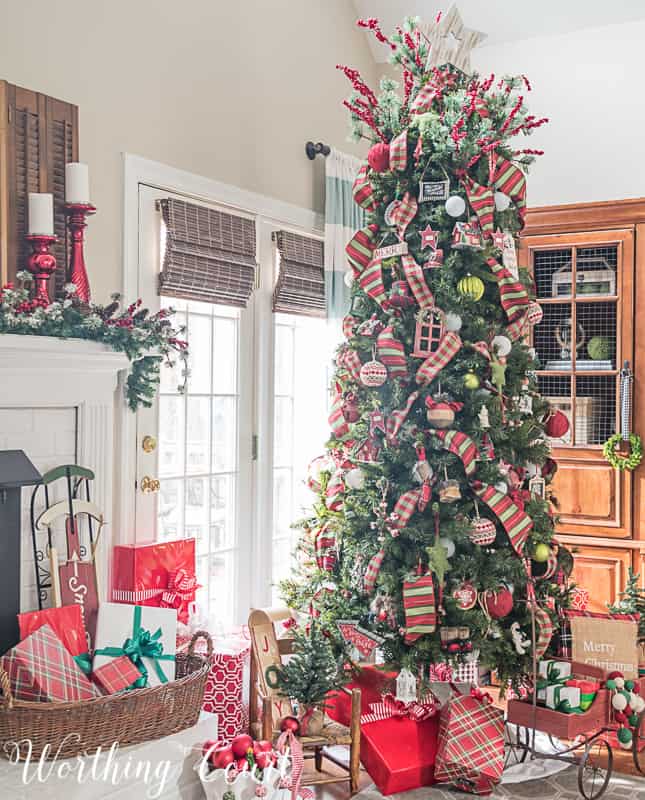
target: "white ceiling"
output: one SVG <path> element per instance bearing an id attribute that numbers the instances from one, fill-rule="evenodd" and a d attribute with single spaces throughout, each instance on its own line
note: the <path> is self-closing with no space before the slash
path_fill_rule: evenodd
<path id="1" fill-rule="evenodd" d="M 542 36 L 555 35 L 590 28 L 645 19 L 645 0 L 539 0 L 457 0 L 465 26 L 487 33 L 484 45 L 490 45 Z M 354 0 L 357 18 L 376 17 L 381 21 L 384 32 L 388 33 L 407 16 L 420 16 L 425 22 L 434 19 L 440 10 L 448 11 L 453 0 L 363 0 Z M 369 34 L 370 46 L 377 62 L 387 62 L 388 49 L 379 43 Z"/>

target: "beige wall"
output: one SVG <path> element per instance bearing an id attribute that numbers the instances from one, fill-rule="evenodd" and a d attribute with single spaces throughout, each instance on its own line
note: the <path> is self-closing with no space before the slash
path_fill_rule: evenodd
<path id="1" fill-rule="evenodd" d="M 80 107 L 80 154 L 90 164 L 92 195 L 99 212 L 91 221 L 88 246 L 90 277 L 97 301 L 121 288 L 122 152 L 128 152 L 319 211 L 323 204 L 322 164 L 312 165 L 304 155 L 304 141 L 314 138 L 351 151 L 354 146 L 347 142 L 347 116 L 340 102 L 347 93 L 346 79 L 334 69 L 337 62 L 355 65 L 372 82 L 376 73 L 364 36 L 354 25 L 353 4 L 347 0 L 43 0 L 0 0 L 0 78 L 73 102 Z"/>

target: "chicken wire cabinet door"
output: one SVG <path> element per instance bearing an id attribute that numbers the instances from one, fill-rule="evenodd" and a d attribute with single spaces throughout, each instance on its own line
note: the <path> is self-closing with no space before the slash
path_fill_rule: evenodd
<path id="1" fill-rule="evenodd" d="M 559 503 L 559 533 L 592 537 L 629 538 L 632 534 L 632 474 L 610 468 L 602 454 L 602 445 L 611 435 L 620 430 L 620 370 L 625 360 L 634 363 L 633 325 L 634 231 L 628 227 L 615 230 L 522 237 L 520 261 L 532 274 L 537 301 L 543 312 L 541 321 L 532 328 L 532 342 L 539 364 L 537 375 L 540 392 L 548 401 L 552 412 L 562 412 L 568 423 L 567 429 L 561 424 L 550 440 L 552 454 L 559 467 L 551 488 Z"/>

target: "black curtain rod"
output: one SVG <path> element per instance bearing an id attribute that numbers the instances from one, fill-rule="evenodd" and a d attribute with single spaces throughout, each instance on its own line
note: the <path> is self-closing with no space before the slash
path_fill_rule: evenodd
<path id="1" fill-rule="evenodd" d="M 308 159 L 313 161 L 315 159 L 316 155 L 320 154 L 326 157 L 330 154 L 331 150 L 330 146 L 323 144 L 325 143 L 319 142 L 315 143 L 311 141 L 307 141 L 305 145 L 305 151 Z"/>

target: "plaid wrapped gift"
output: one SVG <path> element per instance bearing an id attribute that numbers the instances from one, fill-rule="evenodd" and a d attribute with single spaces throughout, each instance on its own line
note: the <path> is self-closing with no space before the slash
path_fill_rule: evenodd
<path id="1" fill-rule="evenodd" d="M 504 764 L 504 716 L 502 710 L 495 707 L 483 697 L 460 695 L 453 698 L 442 711 L 437 755 L 435 763 L 435 781 L 453 784 L 457 789 L 475 794 L 490 794 L 500 779 Z"/>
<path id="2" fill-rule="evenodd" d="M 479 661 L 477 657 L 470 660 L 451 664 L 447 662 L 433 664 L 429 665 L 428 672 L 428 679 L 433 682 L 446 682 L 465 683 L 474 686 L 479 686 Z"/>
<path id="3" fill-rule="evenodd" d="M 106 694 L 112 694 L 132 686 L 141 679 L 142 675 L 140 671 L 127 656 L 124 655 L 104 664 L 92 673 L 92 678 Z"/>
<path id="4" fill-rule="evenodd" d="M 0 666 L 8 675 L 13 695 L 16 700 L 73 702 L 92 699 L 101 695 L 98 689 L 91 684 L 50 626 L 45 624 L 0 658 Z"/>

